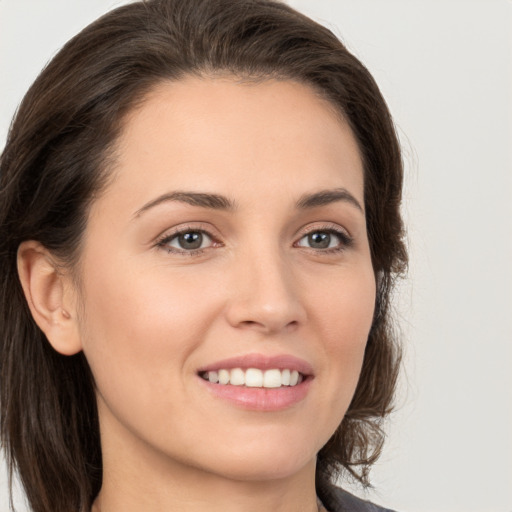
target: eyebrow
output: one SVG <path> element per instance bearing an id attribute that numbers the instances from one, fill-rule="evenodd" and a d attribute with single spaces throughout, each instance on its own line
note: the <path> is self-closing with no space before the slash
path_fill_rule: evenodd
<path id="1" fill-rule="evenodd" d="M 308 194 L 301 197 L 296 204 L 298 209 L 310 209 L 330 204 L 336 202 L 346 202 L 355 207 L 363 213 L 364 213 L 363 208 L 359 202 L 349 191 L 344 188 L 323 190 L 312 194 Z"/>
<path id="2" fill-rule="evenodd" d="M 216 194 L 179 191 L 168 193 L 166 193 L 147 203 L 134 214 L 134 217 L 138 217 L 143 213 L 152 208 L 166 202 L 182 202 L 193 206 L 197 206 L 210 209 L 223 210 L 235 210 L 235 203 L 224 196 Z"/>
<path id="3" fill-rule="evenodd" d="M 134 217 L 138 217 L 148 210 L 166 202 L 182 202 L 191 205 L 211 209 L 229 211 L 236 209 L 235 202 L 224 196 L 216 194 L 180 191 L 173 191 L 175 192 L 166 193 L 145 204 L 144 206 L 135 212 Z M 362 206 L 352 194 L 344 188 L 323 190 L 315 193 L 303 195 L 296 203 L 296 208 L 301 210 L 310 209 L 330 204 L 336 202 L 347 202 L 359 210 L 364 213 Z"/>

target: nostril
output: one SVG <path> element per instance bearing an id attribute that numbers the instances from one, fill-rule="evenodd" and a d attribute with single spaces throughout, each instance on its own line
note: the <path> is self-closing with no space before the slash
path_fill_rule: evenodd
<path id="1" fill-rule="evenodd" d="M 264 332 L 266 332 L 270 330 L 266 324 L 264 323 L 251 320 L 244 320 L 246 321 L 242 321 L 238 324 L 238 328 L 257 331 Z"/>

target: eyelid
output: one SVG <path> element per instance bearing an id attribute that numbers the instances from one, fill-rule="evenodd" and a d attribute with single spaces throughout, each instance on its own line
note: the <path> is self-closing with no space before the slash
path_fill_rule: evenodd
<path id="1" fill-rule="evenodd" d="M 327 222 L 329 223 L 315 224 L 309 225 L 304 228 L 294 243 L 294 246 L 300 247 L 304 249 L 309 249 L 318 253 L 325 253 L 341 251 L 353 246 L 354 240 L 349 231 L 338 224 Z M 326 232 L 336 234 L 340 239 L 340 246 L 332 248 L 320 249 L 310 248 L 296 245 L 304 238 L 314 232 Z"/>
<path id="2" fill-rule="evenodd" d="M 352 240 L 353 237 L 347 229 L 333 222 L 321 222 L 319 223 L 312 223 L 301 229 L 296 235 L 301 238 L 317 231 L 328 231 L 340 234 L 347 238 Z"/>
<path id="3" fill-rule="evenodd" d="M 317 231 L 329 231 L 339 233 L 344 235 L 348 238 L 352 238 L 352 237 L 348 230 L 336 223 L 328 222 L 322 222 L 318 223 L 313 223 L 309 224 L 301 230 L 300 237 Z"/>
<path id="4" fill-rule="evenodd" d="M 212 247 L 217 247 L 222 245 L 219 239 L 212 231 L 215 231 L 209 227 L 206 227 L 204 223 L 188 223 L 176 226 L 164 232 L 155 239 L 154 246 L 165 250 L 170 253 L 192 255 L 194 255 L 205 251 Z M 177 248 L 165 245 L 170 241 L 180 235 L 189 232 L 199 232 L 208 236 L 213 243 L 208 247 L 188 250 L 181 250 Z"/>

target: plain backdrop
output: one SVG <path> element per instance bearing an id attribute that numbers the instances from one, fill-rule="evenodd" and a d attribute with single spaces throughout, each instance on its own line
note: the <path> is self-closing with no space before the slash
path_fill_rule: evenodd
<path id="1" fill-rule="evenodd" d="M 402 512 L 512 512 L 512 72 L 512 2 L 508 0 L 289 0 L 290 4 L 331 28 L 370 69 L 387 99 L 403 143 L 406 168 L 404 212 L 408 225 L 411 262 L 408 280 L 402 284 L 395 300 L 406 354 L 398 411 L 390 419 L 386 449 L 373 474 L 374 491 L 362 495 Z M 20 99 L 43 65 L 72 35 L 101 14 L 125 2 L 110 0 L 0 0 L 0 148 L 4 145 L 8 125 Z M 8 512 L 6 477 L 3 467 L 0 471 L 0 512 Z M 18 493 L 19 512 L 27 510 Z"/>

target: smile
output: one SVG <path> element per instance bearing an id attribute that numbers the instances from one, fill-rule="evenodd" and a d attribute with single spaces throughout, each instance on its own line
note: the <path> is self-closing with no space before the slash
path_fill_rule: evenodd
<path id="1" fill-rule="evenodd" d="M 293 387 L 301 383 L 304 379 L 304 375 L 293 369 L 270 369 L 264 370 L 257 368 L 249 368 L 247 369 L 237 368 L 230 369 L 221 369 L 217 371 L 210 371 L 202 372 L 200 376 L 211 383 L 222 385 L 242 386 L 254 388 L 279 388 L 285 386 Z"/>
<path id="2" fill-rule="evenodd" d="M 210 394 L 238 408 L 261 412 L 282 411 L 298 404 L 304 400 L 308 394 L 315 376 L 311 365 L 303 359 L 287 354 L 276 355 L 272 356 L 252 353 L 215 362 L 199 368 L 197 374 L 199 381 Z"/>

